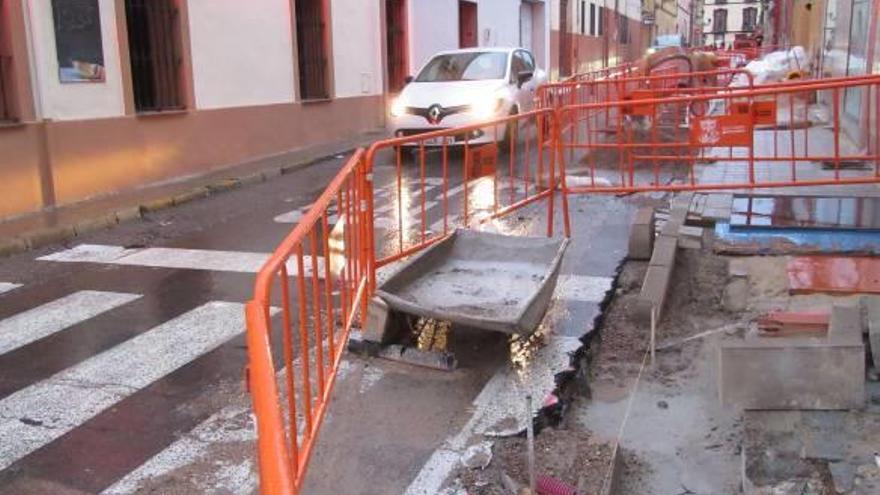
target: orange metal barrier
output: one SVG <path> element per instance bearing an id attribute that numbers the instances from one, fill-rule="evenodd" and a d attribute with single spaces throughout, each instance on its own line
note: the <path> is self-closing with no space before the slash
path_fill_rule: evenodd
<path id="1" fill-rule="evenodd" d="M 262 494 L 289 494 L 299 492 L 330 399 L 339 365 L 352 325 L 365 315 L 372 247 L 367 241 L 372 218 L 362 206 L 368 191 L 367 165 L 363 150 L 357 150 L 292 232 L 284 240 L 258 274 L 253 299 L 247 304 L 248 382 L 257 423 L 260 484 Z M 280 307 L 281 321 L 272 321 L 272 306 Z"/>
<path id="2" fill-rule="evenodd" d="M 561 170 L 570 172 L 579 167 L 584 174 L 579 184 L 570 185 L 564 175 L 561 180 L 566 193 L 623 193 L 660 190 L 665 191 L 711 189 L 728 189 L 879 182 L 880 178 L 880 153 L 876 136 L 880 136 L 878 117 L 880 113 L 880 76 L 859 77 L 777 84 L 713 94 L 702 94 L 578 105 L 560 108 L 560 121 L 577 122 L 577 127 L 564 134 L 558 143 Z M 696 169 L 698 162 L 716 168 L 724 162 L 740 166 L 738 177 L 727 179 L 707 173 L 709 179 L 699 180 Z M 675 122 L 665 126 L 658 118 L 666 106 L 684 113 L 695 105 L 703 105 L 708 110 L 700 115 L 689 114 L 685 125 Z M 600 115 L 608 109 L 619 117 L 615 132 L 608 132 L 607 124 L 594 117 L 578 121 L 570 115 L 585 111 Z M 810 121 L 810 112 L 821 110 L 827 113 L 822 126 Z M 844 170 L 851 162 L 874 168 L 867 171 Z M 684 176 L 670 176 L 673 166 L 685 166 Z M 578 152 L 576 163 L 565 159 L 565 150 Z M 847 138 L 856 144 L 847 147 Z M 788 164 L 781 174 L 779 166 Z M 867 132 L 868 126 L 874 126 L 873 132 Z M 852 103 L 857 97 L 861 104 Z"/>
<path id="3" fill-rule="evenodd" d="M 537 201 L 548 201 L 547 233 L 552 236 L 556 173 L 552 134 L 556 126 L 554 112 L 548 108 L 497 119 L 480 124 L 392 138 L 374 143 L 367 152 L 367 161 L 372 171 L 381 151 L 390 150 L 395 173 L 393 189 L 385 204 L 377 206 L 373 197 L 369 197 L 371 211 L 390 209 L 396 218 L 396 237 L 375 261 L 377 268 L 410 255 L 442 239 L 458 226 L 462 227 L 499 218 Z M 440 171 L 441 200 L 430 216 L 426 191 L 429 153 L 435 156 L 435 172 Z M 454 170 L 449 166 L 452 153 L 464 154 L 462 170 Z M 404 173 L 405 168 L 418 170 L 418 177 L 407 178 Z M 414 153 L 414 163 L 407 163 L 406 153 Z"/>
<path id="4" fill-rule="evenodd" d="M 650 87 L 681 74 L 620 78 L 608 93 L 626 95 L 626 86 L 634 84 L 629 100 L 574 102 L 460 127 L 401 136 L 374 143 L 367 152 L 358 149 L 258 274 L 253 299 L 247 305 L 248 379 L 256 420 L 261 494 L 294 494 L 302 490 L 306 470 L 328 407 L 344 348 L 353 327 L 365 321 L 368 301 L 376 289 L 376 269 L 417 252 L 448 235 L 456 227 L 501 219 L 506 215 L 544 201 L 547 209 L 547 235 L 553 235 L 556 192 L 559 190 L 565 235 L 570 236 L 569 194 L 782 187 L 880 182 L 880 75 L 725 89 Z M 820 125 L 808 118 L 811 104 L 827 111 L 827 121 Z M 660 118 L 666 106 L 685 119 L 665 122 Z M 735 173 L 729 178 L 724 174 L 697 175 L 726 165 Z M 391 187 L 377 188 L 375 177 L 386 174 Z M 428 188 L 440 188 L 438 201 L 428 199 Z M 388 212 L 393 223 L 384 235 L 379 220 L 388 220 Z M 615 81 L 579 83 L 594 89 Z M 449 159 L 459 153 L 464 158 L 457 169 Z M 644 93 L 636 93 L 639 85 L 648 85 Z M 558 87 L 579 89 L 572 82 Z"/>

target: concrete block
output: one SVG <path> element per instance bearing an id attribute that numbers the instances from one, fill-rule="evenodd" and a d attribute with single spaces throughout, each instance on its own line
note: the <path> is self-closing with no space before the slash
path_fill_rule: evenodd
<path id="1" fill-rule="evenodd" d="M 28 250 L 28 244 L 24 239 L 17 237 L 8 238 L 0 239 L 0 257 L 19 253 Z"/>
<path id="2" fill-rule="evenodd" d="M 75 234 L 78 236 L 86 234 L 86 233 L 108 228 L 111 226 L 116 224 L 115 216 L 103 216 L 81 221 L 77 223 L 74 227 Z"/>
<path id="3" fill-rule="evenodd" d="M 834 342 L 858 344 L 862 344 L 862 328 L 863 324 L 861 312 L 861 308 L 857 306 L 841 306 L 835 305 L 832 309 L 830 317 L 828 332 L 828 339 Z"/>
<path id="4" fill-rule="evenodd" d="M 179 205 L 190 202 L 194 200 L 204 198 L 210 194 L 210 190 L 205 187 L 200 187 L 184 193 L 173 196 L 173 205 Z"/>
<path id="5" fill-rule="evenodd" d="M 135 207 L 124 208 L 116 211 L 114 215 L 117 223 L 122 223 L 130 220 L 137 219 L 141 218 L 141 211 L 140 207 L 135 206 Z"/>
<path id="6" fill-rule="evenodd" d="M 74 226 L 58 226 L 40 229 L 26 235 L 25 238 L 29 248 L 33 249 L 44 246 L 61 242 L 75 236 L 75 231 Z"/>
<path id="7" fill-rule="evenodd" d="M 654 208 L 646 207 L 638 210 L 636 214 L 635 219 L 631 227 L 628 248 L 628 255 L 630 259 L 639 260 L 645 260 L 650 259 L 654 248 L 654 241 L 655 219 Z"/>
<path id="8" fill-rule="evenodd" d="M 243 177 L 239 177 L 238 181 L 241 186 L 256 184 L 264 181 L 265 179 L 262 173 L 255 173 Z"/>
<path id="9" fill-rule="evenodd" d="M 145 212 L 152 212 L 171 207 L 174 203 L 173 197 L 163 197 L 146 202 L 140 205 L 141 215 Z"/>
<path id="10" fill-rule="evenodd" d="M 864 309 L 870 352 L 874 367 L 880 369 L 880 296 L 864 296 L 861 301 L 862 306 Z"/>
<path id="11" fill-rule="evenodd" d="M 723 305 L 726 310 L 733 313 L 742 312 L 747 308 L 748 302 L 749 287 L 747 278 L 739 277 L 731 279 L 725 287 L 723 294 Z"/>
<path id="12" fill-rule="evenodd" d="M 865 395 L 865 370 L 864 347 L 861 343 L 839 342 L 831 339 L 796 337 L 769 337 L 722 343 L 719 354 L 719 394 L 723 405 L 749 409 L 781 409 L 834 410 L 859 408 L 863 406 Z"/>
<path id="13" fill-rule="evenodd" d="M 385 301 L 377 297 L 372 297 L 368 304 L 368 319 L 361 337 L 364 341 L 382 344 L 388 343 L 392 336 L 392 321 L 390 309 Z"/>
<path id="14" fill-rule="evenodd" d="M 679 247 L 687 249 L 701 249 L 703 244 L 703 229 L 704 228 L 684 225 L 679 228 L 679 233 L 678 237 L 679 241 Z"/>
<path id="15" fill-rule="evenodd" d="M 240 186 L 239 180 L 232 178 L 228 178 L 217 182 L 213 184 L 208 185 L 207 188 L 213 193 L 221 192 L 231 190 L 236 188 Z"/>
<path id="16" fill-rule="evenodd" d="M 671 277 L 672 268 L 668 266 L 659 266 L 653 265 L 648 267 L 646 274 L 635 309 L 636 317 L 643 322 L 649 324 L 650 320 L 651 309 L 656 308 L 658 322 L 661 315 Z"/>
<path id="17" fill-rule="evenodd" d="M 656 241 L 650 261 L 650 266 L 674 267 L 678 241 L 676 238 L 663 235 L 661 235 Z"/>

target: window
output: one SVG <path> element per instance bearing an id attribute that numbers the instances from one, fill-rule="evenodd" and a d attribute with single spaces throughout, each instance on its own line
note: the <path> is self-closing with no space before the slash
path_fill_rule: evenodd
<path id="1" fill-rule="evenodd" d="M 585 0 L 581 0 L 579 3 L 579 18 L 580 34 L 586 34 L 586 4 Z"/>
<path id="2" fill-rule="evenodd" d="M 590 3 L 590 20 L 589 33 L 592 37 L 596 35 L 596 7 L 594 3 Z"/>
<path id="3" fill-rule="evenodd" d="M 180 54 L 179 13 L 172 0 L 126 0 L 125 4 L 135 108 L 139 112 L 149 112 L 184 108 L 181 92 L 180 70 L 181 62 Z"/>
<path id="4" fill-rule="evenodd" d="M 535 63 L 533 55 L 528 51 L 519 51 L 524 61 L 526 70 L 535 71 Z"/>
<path id="5" fill-rule="evenodd" d="M 503 79 L 506 73 L 508 58 L 507 54 L 503 52 L 464 52 L 436 56 L 424 67 L 415 80 L 417 82 L 432 82 Z"/>
<path id="6" fill-rule="evenodd" d="M 743 10 L 743 16 L 742 31 L 754 31 L 757 26 L 757 7 L 748 7 Z"/>
<path id="7" fill-rule="evenodd" d="M 717 9 L 714 11 L 713 22 L 713 32 L 718 33 L 725 33 L 727 30 L 727 13 L 726 9 Z"/>
<path id="8" fill-rule="evenodd" d="M 621 14 L 617 14 L 618 25 L 619 43 L 626 44 L 630 43 L 629 42 L 628 21 L 627 17 Z"/>
<path id="9" fill-rule="evenodd" d="M 295 0 L 295 6 L 300 94 L 303 100 L 325 99 L 330 97 L 328 86 L 328 62 L 326 37 L 325 33 L 326 25 L 324 6 L 324 0 Z"/>
<path id="10" fill-rule="evenodd" d="M 518 76 L 520 72 L 528 70 L 524 58 L 521 53 L 522 52 L 516 51 L 513 55 L 511 59 L 511 67 L 509 81 L 512 84 L 516 84 L 518 81 Z"/>
<path id="11" fill-rule="evenodd" d="M 10 47 L 6 46 L 4 37 L 0 37 L 0 122 L 7 122 L 15 120 L 15 116 L 12 110 L 12 100 L 11 89 L 12 88 Z M 3 4 L 3 0 L 0 0 L 0 32 L 7 32 L 7 21 Z"/>
<path id="12" fill-rule="evenodd" d="M 598 25 L 597 34 L 600 36 L 604 34 L 604 24 L 605 8 L 600 6 L 598 9 L 599 13 L 598 18 Z"/>
<path id="13" fill-rule="evenodd" d="M 715 4 L 726 4 L 727 2 L 727 0 L 715 0 Z"/>

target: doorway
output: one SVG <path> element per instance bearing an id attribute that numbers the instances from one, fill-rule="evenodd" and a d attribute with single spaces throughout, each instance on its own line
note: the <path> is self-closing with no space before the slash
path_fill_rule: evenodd
<path id="1" fill-rule="evenodd" d="M 386 0 L 386 47 L 388 90 L 392 94 L 401 91 L 405 84 L 405 80 L 408 74 L 407 52 L 407 34 L 406 25 L 407 21 L 406 8 L 406 0 Z"/>
<path id="2" fill-rule="evenodd" d="M 533 26 L 534 22 L 533 9 L 533 4 L 528 2 L 523 1 L 520 5 L 520 26 L 519 46 L 528 50 L 534 51 L 533 34 Z"/>
<path id="3" fill-rule="evenodd" d="M 460 48 L 468 48 L 478 46 L 478 39 L 477 4 L 464 0 L 459 0 L 459 42 Z"/>

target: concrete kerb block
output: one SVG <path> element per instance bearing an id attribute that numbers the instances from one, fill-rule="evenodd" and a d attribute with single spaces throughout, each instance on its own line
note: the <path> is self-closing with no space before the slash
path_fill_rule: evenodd
<path id="1" fill-rule="evenodd" d="M 149 201 L 140 205 L 140 209 L 141 215 L 146 212 L 151 212 L 160 210 L 168 208 L 174 205 L 174 201 L 173 197 L 164 197 Z"/>
<path id="2" fill-rule="evenodd" d="M 65 225 L 39 229 L 26 235 L 24 238 L 29 248 L 33 249 L 52 244 L 58 243 L 68 239 L 74 237 L 76 233 L 73 226 Z"/>
<path id="3" fill-rule="evenodd" d="M 745 409 L 785 410 L 792 409 L 819 410 L 840 410 L 861 408 L 864 404 L 865 392 L 865 369 L 864 348 L 862 344 L 839 343 L 824 339 L 797 337 L 769 337 L 723 343 L 719 349 L 719 393 L 722 404 Z"/>
<path id="4" fill-rule="evenodd" d="M 251 185 L 263 182 L 265 179 L 262 173 L 254 173 L 239 178 L 238 181 L 241 186 Z"/>
<path id="5" fill-rule="evenodd" d="M 686 249 L 701 249 L 703 245 L 703 238 L 704 232 L 703 228 L 699 227 L 683 225 L 679 229 L 679 246 Z"/>
<path id="6" fill-rule="evenodd" d="M 638 210 L 631 228 L 628 246 L 628 255 L 630 259 L 639 260 L 646 260 L 651 258 L 654 249 L 655 231 L 655 213 L 653 208 L 649 207 L 645 207 Z"/>
<path id="7" fill-rule="evenodd" d="M 805 337 L 761 337 L 722 343 L 719 352 L 719 394 L 723 405 L 752 409 L 784 410 L 788 409 L 831 410 L 857 409 L 863 407 L 865 398 L 865 350 L 862 341 L 861 307 L 833 306 L 827 338 Z"/>
<path id="8" fill-rule="evenodd" d="M 652 307 L 656 309 L 656 315 L 658 322 L 661 316 L 667 293 L 671 277 L 672 266 L 649 265 L 638 299 L 636 300 L 635 314 L 638 319 L 646 324 L 650 324 Z"/>
<path id="9" fill-rule="evenodd" d="M 8 238 L 0 239 L 0 257 L 8 256 L 26 251 L 28 247 L 26 240 L 19 237 Z"/>
<path id="10" fill-rule="evenodd" d="M 141 218 L 141 208 L 137 206 L 119 209 L 113 214 L 115 217 L 117 223 L 122 223 L 127 221 Z"/>
<path id="11" fill-rule="evenodd" d="M 880 296 L 863 296 L 861 300 L 861 305 L 864 309 L 865 317 L 865 326 L 867 330 L 869 347 L 874 367 L 880 369 Z"/>
<path id="12" fill-rule="evenodd" d="M 655 243 L 653 253 L 650 259 L 649 266 L 660 266 L 672 268 L 674 266 L 678 243 L 678 240 L 674 237 L 662 235 L 657 238 Z"/>
<path id="13" fill-rule="evenodd" d="M 172 198 L 173 202 L 173 205 L 179 205 L 193 201 L 199 199 L 206 197 L 210 194 L 210 190 L 206 187 L 201 187 L 176 195 Z"/>
<path id="14" fill-rule="evenodd" d="M 207 188 L 213 193 L 228 191 L 236 188 L 240 186 L 240 182 L 235 178 L 226 178 L 215 183 L 208 185 Z"/>
<path id="15" fill-rule="evenodd" d="M 115 215 L 108 215 L 100 217 L 94 218 L 81 221 L 75 224 L 73 228 L 74 228 L 75 235 L 79 236 L 91 232 L 103 229 L 106 229 L 116 224 L 116 219 Z"/>

